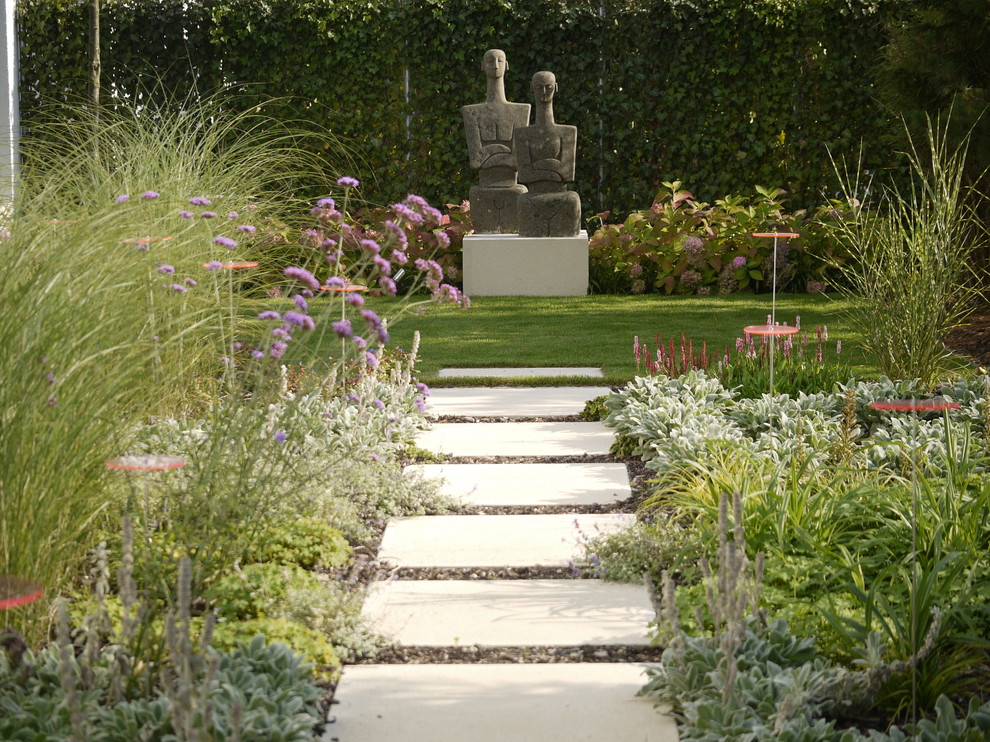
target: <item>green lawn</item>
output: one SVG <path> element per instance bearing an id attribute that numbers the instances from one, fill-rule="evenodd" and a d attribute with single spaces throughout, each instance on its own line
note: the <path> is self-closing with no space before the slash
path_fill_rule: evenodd
<path id="1" fill-rule="evenodd" d="M 709 352 L 721 351 L 741 336 L 744 325 L 763 324 L 770 309 L 769 295 L 736 295 L 712 297 L 652 296 L 599 296 L 551 298 L 515 297 L 476 298 L 469 310 L 427 305 L 424 316 L 409 315 L 390 326 L 393 344 L 409 349 L 414 331 L 422 333 L 418 376 L 428 383 L 440 384 L 435 375 L 445 367 L 538 366 L 601 366 L 608 384 L 623 384 L 637 373 L 632 351 L 634 335 L 652 344 L 658 333 L 665 340 L 685 334 L 699 348 L 707 340 Z M 876 375 L 876 368 L 859 352 L 856 332 L 843 324 L 841 314 L 848 304 L 843 300 L 820 295 L 778 295 L 777 319 L 793 324 L 797 314 L 814 339 L 814 328 L 820 323 L 828 326 L 832 354 L 836 340 L 843 340 L 843 359 L 852 364 L 857 377 Z M 384 316 L 393 315 L 397 300 L 369 297 L 368 306 Z M 307 352 L 322 355 L 332 350 L 315 347 L 312 340 Z M 573 379 L 575 383 L 601 383 L 601 380 Z"/>

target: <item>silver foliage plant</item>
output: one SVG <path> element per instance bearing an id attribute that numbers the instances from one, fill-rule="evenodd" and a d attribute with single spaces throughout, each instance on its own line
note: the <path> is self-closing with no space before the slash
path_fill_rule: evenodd
<path id="1" fill-rule="evenodd" d="M 704 461 L 715 448 L 758 454 L 786 464 L 799 454 L 825 463 L 837 457 L 851 433 L 853 448 L 841 456 L 861 467 L 901 469 L 906 456 L 915 456 L 922 466 L 939 472 L 952 449 L 945 440 L 973 435 L 986 446 L 990 431 L 987 399 L 990 377 L 983 375 L 939 388 L 935 397 L 960 403 L 960 409 L 951 412 L 948 423 L 939 415 L 915 416 L 872 410 L 869 402 L 922 397 L 919 381 L 851 381 L 829 394 L 765 395 L 758 399 L 743 399 L 700 369 L 673 379 L 662 376 L 639 377 L 604 402 L 609 412 L 603 423 L 615 429 L 618 435 L 633 441 L 633 452 L 661 476 Z M 842 427 L 847 394 L 855 400 L 856 420 Z"/>

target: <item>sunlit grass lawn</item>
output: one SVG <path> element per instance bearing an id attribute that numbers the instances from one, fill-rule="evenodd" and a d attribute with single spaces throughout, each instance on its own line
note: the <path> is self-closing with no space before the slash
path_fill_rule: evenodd
<path id="1" fill-rule="evenodd" d="M 694 341 L 696 352 L 707 341 L 709 354 L 722 352 L 742 335 L 743 326 L 764 323 L 771 307 L 769 295 L 738 295 L 707 297 L 651 296 L 524 297 L 476 297 L 467 311 L 445 306 L 427 305 L 423 316 L 410 315 L 390 325 L 392 343 L 409 350 L 415 330 L 421 333 L 420 359 L 417 368 L 419 378 L 429 383 L 452 385 L 458 381 L 436 379 L 440 369 L 451 367 L 503 367 L 578 366 L 601 367 L 607 384 L 623 384 L 637 374 L 632 349 L 635 335 L 652 345 L 658 333 L 665 342 L 674 337 L 679 348 L 681 334 Z M 843 324 L 841 313 L 847 306 L 846 300 L 820 295 L 778 295 L 777 319 L 792 325 L 799 314 L 813 344 L 816 325 L 828 325 L 830 357 L 834 358 L 835 341 L 842 340 L 842 359 L 853 366 L 853 373 L 859 378 L 877 375 L 876 368 L 859 349 L 856 329 Z M 367 306 L 386 316 L 393 315 L 398 300 L 369 297 Z M 331 353 L 334 343 L 325 337 L 323 349 L 312 338 L 304 355 L 319 358 Z M 602 379 L 574 379 L 575 383 L 602 383 Z M 560 377 L 543 383 L 562 383 Z M 463 383 L 478 384 L 478 378 Z"/>

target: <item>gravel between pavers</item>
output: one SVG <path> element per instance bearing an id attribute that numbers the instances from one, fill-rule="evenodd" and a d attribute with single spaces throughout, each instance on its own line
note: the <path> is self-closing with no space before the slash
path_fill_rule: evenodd
<path id="1" fill-rule="evenodd" d="M 375 655 L 357 660 L 351 664 L 473 664 L 588 663 L 626 663 L 659 662 L 664 648 L 649 646 L 602 645 L 556 646 L 505 646 L 493 647 L 474 645 L 449 647 L 397 646 L 381 647 Z"/>

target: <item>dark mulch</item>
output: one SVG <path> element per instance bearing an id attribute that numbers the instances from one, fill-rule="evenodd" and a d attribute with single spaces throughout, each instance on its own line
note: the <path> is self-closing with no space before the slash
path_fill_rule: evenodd
<path id="1" fill-rule="evenodd" d="M 982 307 L 968 318 L 966 325 L 952 330 L 945 338 L 946 345 L 953 350 L 972 359 L 978 367 L 990 368 L 990 307 Z"/>

